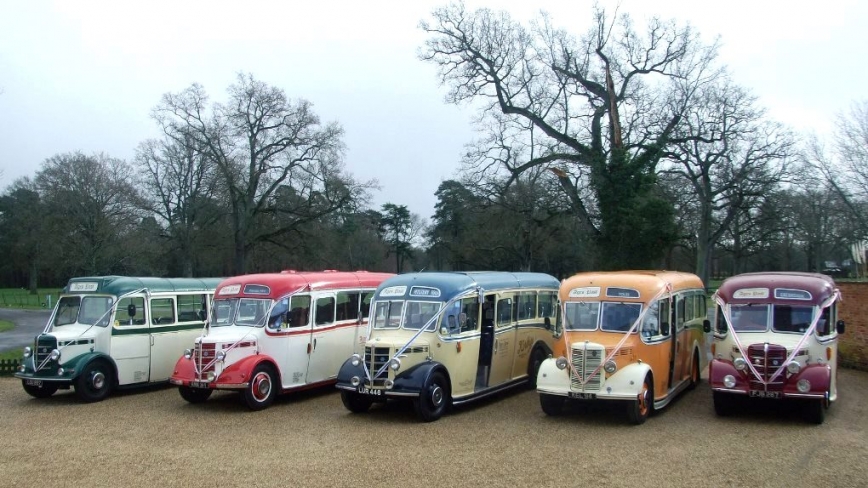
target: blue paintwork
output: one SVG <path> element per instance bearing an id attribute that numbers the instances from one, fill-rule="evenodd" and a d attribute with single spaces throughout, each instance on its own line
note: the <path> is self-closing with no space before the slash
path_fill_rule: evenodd
<path id="1" fill-rule="evenodd" d="M 402 274 L 388 279 L 382 282 L 375 292 L 375 300 L 380 299 L 380 293 L 384 288 L 398 286 L 407 286 L 407 294 L 413 286 L 433 287 L 440 289 L 441 295 L 435 299 L 444 302 L 472 290 L 479 286 L 486 292 L 525 287 L 538 288 L 547 288 L 557 291 L 559 286 L 558 280 L 550 275 L 542 273 L 520 272 L 422 272 Z M 395 299 L 408 298 L 406 293 L 403 297 L 389 296 L 383 299 Z M 419 296 L 412 299 L 420 299 Z"/>

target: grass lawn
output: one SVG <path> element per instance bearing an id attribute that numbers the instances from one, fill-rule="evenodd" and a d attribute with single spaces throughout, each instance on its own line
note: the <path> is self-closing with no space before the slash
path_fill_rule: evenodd
<path id="1" fill-rule="evenodd" d="M 0 333 L 10 330 L 14 327 L 14 323 L 13 325 L 10 321 L 0 320 Z"/>
<path id="2" fill-rule="evenodd" d="M 56 288 L 38 289 L 38 293 L 34 295 L 30 294 L 28 290 L 20 288 L 6 288 L 0 290 L 0 307 L 32 309 L 39 309 L 43 308 L 48 309 L 52 308 L 56 302 L 61 289 Z"/>
<path id="3" fill-rule="evenodd" d="M 23 347 L 17 348 L 11 350 L 0 352 L 0 360 L 5 360 L 16 359 L 20 360 L 22 357 L 22 353 Z"/>

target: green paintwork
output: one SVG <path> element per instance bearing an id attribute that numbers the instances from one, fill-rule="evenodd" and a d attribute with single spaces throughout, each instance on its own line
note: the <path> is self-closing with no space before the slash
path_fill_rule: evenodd
<path id="1" fill-rule="evenodd" d="M 196 323 L 179 325 L 163 326 L 156 325 L 152 326 L 142 325 L 112 327 L 112 336 L 125 335 L 148 334 L 153 334 L 167 332 L 173 332 L 186 330 L 201 329 L 204 323 L 202 322 Z"/>
<path id="2" fill-rule="evenodd" d="M 180 292 L 213 291 L 224 278 L 164 278 L 142 277 L 106 276 L 97 276 L 95 277 L 78 277 L 70 279 L 68 284 L 63 293 L 68 294 L 106 294 L 120 296 L 146 287 L 150 292 Z M 71 293 L 67 291 L 70 283 L 98 283 L 98 288 L 94 291 Z"/>

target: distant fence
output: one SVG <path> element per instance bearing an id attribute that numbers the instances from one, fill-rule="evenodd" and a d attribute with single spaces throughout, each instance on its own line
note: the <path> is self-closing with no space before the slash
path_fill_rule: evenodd
<path id="1" fill-rule="evenodd" d="M 49 309 L 53 307 L 58 297 L 58 292 L 56 291 L 35 294 L 31 294 L 23 290 L 16 290 L 4 289 L 0 291 L 0 307 L 23 308 L 28 308 L 33 309 L 44 308 Z"/>
<path id="2" fill-rule="evenodd" d="M 20 359 L 0 359 L 0 376 L 10 376 L 16 372 L 20 364 Z"/>

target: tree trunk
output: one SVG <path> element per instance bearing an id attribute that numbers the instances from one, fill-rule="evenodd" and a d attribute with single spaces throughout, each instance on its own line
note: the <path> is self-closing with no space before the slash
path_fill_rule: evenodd
<path id="1" fill-rule="evenodd" d="M 38 294 L 38 270 L 37 261 L 35 258 L 31 258 L 29 265 L 29 275 L 28 279 L 29 285 L 29 292 L 32 296 Z"/>

